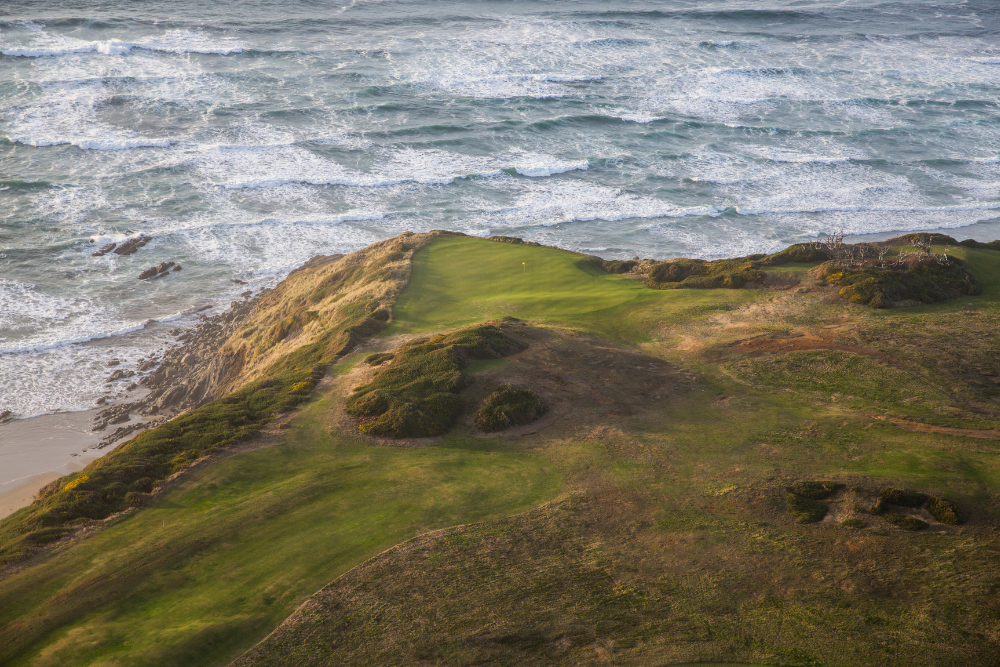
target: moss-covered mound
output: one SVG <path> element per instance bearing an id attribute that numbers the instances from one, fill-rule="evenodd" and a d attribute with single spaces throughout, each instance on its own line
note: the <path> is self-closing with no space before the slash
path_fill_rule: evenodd
<path id="1" fill-rule="evenodd" d="M 950 258 L 941 262 L 938 257 L 926 256 L 900 265 L 888 264 L 884 267 L 878 266 L 844 266 L 837 262 L 828 262 L 817 269 L 817 276 L 827 282 L 841 287 L 840 296 L 852 302 L 876 308 L 889 308 L 909 302 L 932 303 L 967 295 L 977 295 L 981 293 L 981 287 L 962 260 Z"/>
<path id="2" fill-rule="evenodd" d="M 800 481 L 792 484 L 789 491 L 799 496 L 814 500 L 822 500 L 827 498 L 838 490 L 844 487 L 842 483 L 819 481 Z"/>
<path id="3" fill-rule="evenodd" d="M 462 371 L 470 360 L 499 358 L 522 349 L 522 345 L 506 335 L 499 325 L 487 324 L 464 329 L 450 334 L 418 339 L 399 349 L 395 354 L 392 363 L 377 373 L 371 382 L 357 388 L 345 405 L 346 412 L 362 419 L 357 429 L 362 433 L 392 438 L 433 436 L 445 433 L 454 425 L 462 411 L 462 401 L 457 395 L 466 380 Z"/>
<path id="4" fill-rule="evenodd" d="M 543 414 L 546 409 L 536 393 L 531 390 L 507 383 L 500 386 L 485 399 L 475 418 L 475 426 L 479 429 L 486 432 L 493 432 L 514 426 L 527 424 Z"/>
<path id="5" fill-rule="evenodd" d="M 787 508 L 796 519 L 798 523 L 811 523 L 820 521 L 825 517 L 828 511 L 828 505 L 821 500 L 816 500 L 798 495 L 794 493 L 788 493 L 786 498 Z"/>

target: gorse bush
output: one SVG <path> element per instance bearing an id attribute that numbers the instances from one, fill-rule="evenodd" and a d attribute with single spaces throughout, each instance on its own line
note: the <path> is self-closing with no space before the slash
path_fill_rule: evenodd
<path id="1" fill-rule="evenodd" d="M 875 308 L 888 308 L 906 301 L 932 303 L 951 299 L 963 295 L 979 295 L 982 288 L 972 275 L 963 261 L 952 257 L 943 265 L 933 258 L 924 258 L 908 265 L 883 267 L 872 266 L 860 267 L 847 267 L 831 262 L 818 269 L 819 277 L 829 283 L 840 286 L 840 296 L 852 302 Z"/>
<path id="2" fill-rule="evenodd" d="M 948 501 L 939 497 L 932 497 L 927 501 L 926 508 L 935 519 L 941 523 L 949 525 L 958 525 L 962 523 L 963 519 L 955 506 Z"/>
<path id="3" fill-rule="evenodd" d="M 527 424 L 543 414 L 546 410 L 538 396 L 534 391 L 507 383 L 501 385 L 485 399 L 475 418 L 475 426 L 482 431 L 489 432 L 498 431 L 513 426 Z"/>
<path id="4" fill-rule="evenodd" d="M 509 338 L 498 325 L 486 324 L 465 329 L 449 334 L 414 340 L 395 352 L 392 364 L 377 373 L 370 383 L 357 388 L 344 407 L 348 413 L 362 419 L 358 429 L 362 433 L 392 438 L 409 437 L 428 437 L 443 434 L 455 424 L 462 412 L 462 403 L 457 394 L 464 385 L 465 377 L 462 370 L 470 360 L 498 358 L 522 349 L 523 345 Z"/>
<path id="5" fill-rule="evenodd" d="M 835 482 L 811 481 L 800 481 L 792 484 L 789 490 L 793 493 L 802 497 L 814 500 L 822 500 L 827 498 L 838 490 L 844 487 L 843 484 Z"/>
<path id="6" fill-rule="evenodd" d="M 919 507 L 928 499 L 927 495 L 922 493 L 909 491 L 892 487 L 887 487 L 880 492 L 879 499 L 885 503 L 905 507 Z"/>
<path id="7" fill-rule="evenodd" d="M 888 522 L 905 530 L 914 531 L 924 530 L 930 525 L 920 519 L 900 514 L 888 514 L 884 516 Z"/>

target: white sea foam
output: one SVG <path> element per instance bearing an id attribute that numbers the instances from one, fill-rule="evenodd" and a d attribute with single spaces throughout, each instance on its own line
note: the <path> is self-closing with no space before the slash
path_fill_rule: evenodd
<path id="1" fill-rule="evenodd" d="M 29 44 L 0 48 L 0 53 L 13 57 L 43 58 L 90 53 L 115 56 L 127 55 L 133 49 L 138 49 L 177 54 L 194 53 L 228 55 L 242 52 L 248 47 L 245 42 L 224 37 L 215 37 L 203 32 L 187 30 L 172 30 L 158 36 L 147 36 L 134 41 L 118 39 L 87 41 L 63 35 L 49 33 L 38 29 L 30 37 Z"/>

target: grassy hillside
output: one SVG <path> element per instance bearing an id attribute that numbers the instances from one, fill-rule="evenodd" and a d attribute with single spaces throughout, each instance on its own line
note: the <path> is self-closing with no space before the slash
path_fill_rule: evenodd
<path id="1" fill-rule="evenodd" d="M 302 601 L 329 584 L 238 665 L 429 664 L 676 664 L 707 661 L 789 665 L 994 664 L 1000 652 L 997 485 L 1000 475 L 995 333 L 1000 311 L 1000 252 L 985 248 L 951 248 L 968 261 L 984 293 L 915 308 L 877 311 L 843 300 L 835 287 L 807 275 L 818 263 L 783 264 L 780 289 L 651 289 L 633 275 L 607 273 L 587 257 L 556 249 L 443 235 L 413 251 L 407 288 L 378 302 L 393 311 L 389 327 L 363 350 L 336 363 L 302 409 L 241 446 L 198 463 L 139 508 L 8 571 L 0 578 L 0 663 L 15 665 L 220 665 L 234 659 L 279 625 Z M 527 347 L 505 358 L 471 363 L 465 370 L 475 381 L 459 390 L 465 416 L 443 437 L 399 442 L 362 436 L 344 403 L 380 369 L 359 360 L 404 345 L 415 336 L 442 333 L 502 316 L 522 318 L 510 327 Z M 486 436 L 474 426 L 480 402 L 506 383 L 530 388 L 549 409 L 534 422 Z M 890 486 L 942 497 L 955 504 L 966 522 L 940 524 L 923 507 L 876 509 L 880 490 Z M 798 523 L 788 504 L 789 487 L 808 479 L 838 482 L 820 523 Z M 896 514 L 926 521 L 930 528 L 911 533 L 892 521 Z"/>

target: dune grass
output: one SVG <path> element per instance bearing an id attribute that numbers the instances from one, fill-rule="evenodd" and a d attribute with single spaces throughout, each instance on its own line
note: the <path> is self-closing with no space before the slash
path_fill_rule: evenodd
<path id="1" fill-rule="evenodd" d="M 543 470 L 544 460 L 529 453 L 487 447 L 465 448 L 460 440 L 443 447 L 396 449 L 363 445 L 329 435 L 323 423 L 331 398 L 314 401 L 289 429 L 286 444 L 234 456 L 188 473 L 183 482 L 142 509 L 83 541 L 57 550 L 4 580 L 0 590 L 0 665 L 208 665 L 225 663 L 279 624 L 304 598 L 341 573 L 383 549 L 427 530 L 509 514 L 550 499 L 560 490 L 560 475 Z"/>

